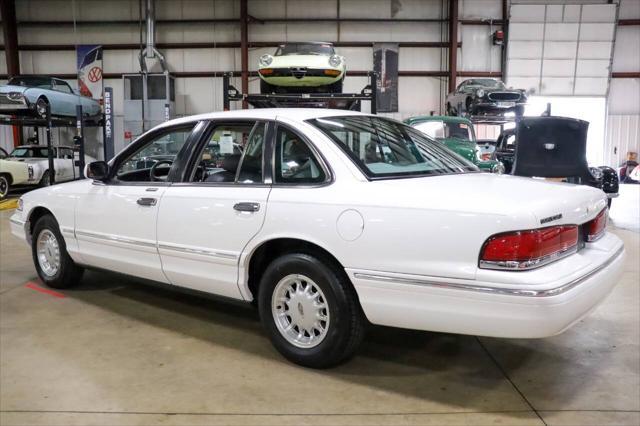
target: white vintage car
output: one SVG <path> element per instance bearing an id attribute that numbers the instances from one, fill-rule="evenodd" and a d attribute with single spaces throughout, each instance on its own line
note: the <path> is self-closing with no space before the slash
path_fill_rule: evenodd
<path id="1" fill-rule="evenodd" d="M 9 192 L 12 186 L 25 184 L 28 183 L 29 175 L 29 170 L 27 165 L 5 160 L 9 156 L 4 149 L 0 148 L 0 199 L 4 199 Z"/>
<path id="2" fill-rule="evenodd" d="M 25 164 L 28 168 L 29 180 L 23 184 L 30 185 L 48 186 L 50 181 L 49 176 L 48 150 L 46 146 L 40 145 L 24 145 L 14 149 L 6 160 Z M 73 148 L 60 146 L 58 147 L 53 147 L 55 179 L 55 182 L 63 182 L 73 180 L 79 178 L 79 168 L 74 163 L 75 154 Z M 88 163 L 95 159 L 85 156 L 85 161 Z"/>
<path id="3" fill-rule="evenodd" d="M 309 367 L 328 367 L 348 359 L 360 342 L 366 322 L 413 329 L 512 338 L 538 338 L 560 333 L 594 309 L 617 285 L 625 255 L 622 240 L 606 231 L 607 199 L 603 192 L 594 188 L 485 173 L 421 133 L 395 120 L 353 112 L 313 109 L 251 109 L 195 116 L 169 121 L 145 133 L 108 163 L 94 162 L 86 167 L 90 179 L 40 189 L 23 195 L 11 220 L 11 231 L 31 245 L 38 275 L 49 287 L 64 288 L 79 284 L 84 267 L 108 269 L 169 285 L 256 303 L 265 327 L 276 348 L 290 360 Z M 220 168 L 204 160 L 205 148 L 214 140 L 243 144 L 242 154 L 228 149 Z M 174 156 L 151 164 L 140 162 L 140 152 L 156 145 Z"/>
<path id="4" fill-rule="evenodd" d="M 325 42 L 301 42 L 297 43 L 289 42 L 278 47 L 274 55 L 265 54 L 260 57 L 258 73 L 261 78 L 260 82 L 261 94 L 300 91 L 318 91 L 327 93 L 341 93 L 346 69 L 346 62 L 343 56 L 337 55 L 332 44 Z"/>

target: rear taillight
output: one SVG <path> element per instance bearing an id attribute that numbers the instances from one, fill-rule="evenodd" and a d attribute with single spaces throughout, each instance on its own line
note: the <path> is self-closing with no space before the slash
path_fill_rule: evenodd
<path id="1" fill-rule="evenodd" d="M 586 238 L 588 242 L 592 242 L 597 240 L 603 236 L 606 229 L 607 221 L 607 209 L 605 208 L 592 220 L 584 225 L 585 227 Z"/>
<path id="2" fill-rule="evenodd" d="M 577 250 L 578 240 L 578 228 L 575 224 L 565 226 L 557 226 L 531 230 L 517 231 L 495 235 L 489 238 L 483 246 L 480 255 L 479 267 L 484 269 L 523 270 L 535 268 L 549 263 Z"/>

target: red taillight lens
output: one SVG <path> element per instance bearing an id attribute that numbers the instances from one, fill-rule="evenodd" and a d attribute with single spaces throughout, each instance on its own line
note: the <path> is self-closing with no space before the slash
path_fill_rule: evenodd
<path id="1" fill-rule="evenodd" d="M 487 161 L 491 159 L 491 154 L 489 153 L 483 153 L 482 155 L 481 153 L 481 158 L 483 161 Z"/>
<path id="2" fill-rule="evenodd" d="M 485 243 L 480 253 L 480 267 L 488 269 L 511 269 L 516 270 L 529 269 L 541 266 L 557 259 L 562 255 L 568 253 L 577 247 L 578 239 L 578 227 L 574 225 L 568 226 L 557 226 L 532 230 L 518 231 L 491 236 Z"/>
<path id="3" fill-rule="evenodd" d="M 607 221 L 607 209 L 604 209 L 598 216 L 589 222 L 585 224 L 587 239 L 588 242 L 592 242 L 598 239 L 603 236 L 606 229 Z"/>

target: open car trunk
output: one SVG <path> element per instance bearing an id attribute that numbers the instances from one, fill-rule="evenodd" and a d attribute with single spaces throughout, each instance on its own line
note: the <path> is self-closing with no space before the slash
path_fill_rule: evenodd
<path id="1" fill-rule="evenodd" d="M 587 134 L 589 123 L 585 121 L 562 117 L 525 117 L 519 123 L 516 132 L 517 143 L 512 174 L 520 176 L 550 178 L 554 180 L 565 180 L 570 182 L 597 186 L 597 182 L 590 173 L 586 157 Z"/>

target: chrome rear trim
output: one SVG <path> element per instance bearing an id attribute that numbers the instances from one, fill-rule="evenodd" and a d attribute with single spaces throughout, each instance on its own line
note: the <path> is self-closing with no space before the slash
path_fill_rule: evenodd
<path id="1" fill-rule="evenodd" d="M 555 288 L 542 290 L 535 290 L 523 288 L 505 288 L 482 286 L 470 284 L 452 283 L 448 283 L 437 281 L 417 279 L 403 278 L 385 275 L 362 273 L 355 273 L 354 278 L 390 283 L 405 284 L 434 287 L 446 289 L 469 291 L 500 295 L 527 297 L 553 297 L 567 292 L 589 279 L 607 267 L 619 258 L 624 251 L 624 247 L 620 247 L 613 256 L 612 256 L 604 263 L 588 273 L 567 283 Z"/>

